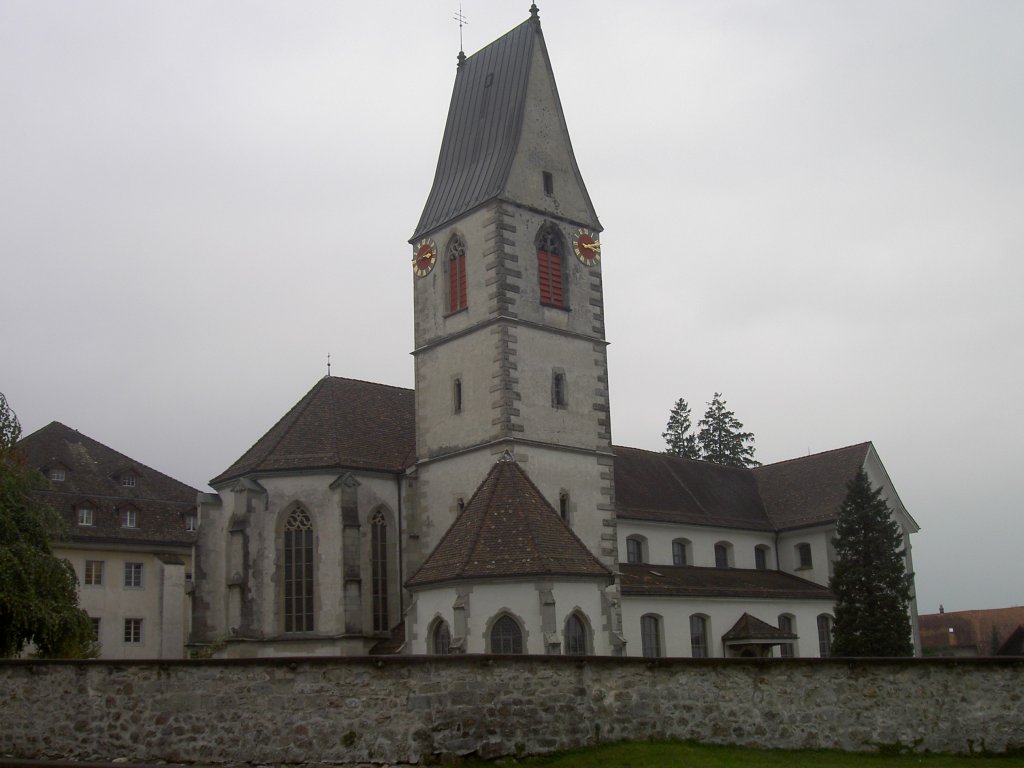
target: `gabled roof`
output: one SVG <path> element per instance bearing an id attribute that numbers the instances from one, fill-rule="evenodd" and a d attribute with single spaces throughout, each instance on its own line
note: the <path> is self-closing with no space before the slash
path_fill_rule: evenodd
<path id="1" fill-rule="evenodd" d="M 1024 656 L 1024 624 L 1017 627 L 1006 641 L 996 650 L 994 655 L 1001 656 Z"/>
<path id="2" fill-rule="evenodd" d="M 782 631 L 779 627 L 767 623 L 745 612 L 735 624 L 722 636 L 722 640 L 726 642 L 755 641 L 773 640 L 780 641 L 798 640 L 796 633 Z"/>
<path id="3" fill-rule="evenodd" d="M 420 568 L 407 583 L 410 588 L 456 580 L 528 577 L 575 577 L 612 579 L 610 571 L 598 561 L 565 523 L 515 461 L 503 458 L 492 468 L 467 505 Z"/>
<path id="4" fill-rule="evenodd" d="M 682 523 L 759 530 L 771 530 L 772 526 L 765 513 L 756 483 L 749 470 L 672 456 L 668 454 L 614 446 L 614 468 L 617 511 L 619 517 L 660 522 Z"/>
<path id="5" fill-rule="evenodd" d="M 83 541 L 187 545 L 194 541 L 194 533 L 186 531 L 184 516 L 195 509 L 198 491 L 107 446 L 61 423 L 55 421 L 23 438 L 18 445 L 30 465 L 39 470 L 59 467 L 65 470 L 64 480 L 53 482 L 38 491 L 39 496 L 65 517 L 73 541 Z M 93 526 L 78 526 L 74 508 L 85 505 L 94 510 Z M 119 512 L 127 507 L 138 511 L 138 528 L 122 528 Z M 135 486 L 123 486 L 118 478 L 129 466 L 135 479 Z"/>
<path id="6" fill-rule="evenodd" d="M 357 380 L 327 376 L 318 381 L 308 393 L 237 461 L 210 482 L 214 486 L 249 473 L 330 469 L 360 469 L 395 473 L 403 471 L 415 458 L 414 394 L 412 390 Z"/>
<path id="7" fill-rule="evenodd" d="M 523 120 L 530 99 L 544 86 L 557 93 L 538 18 L 534 12 L 532 17 L 460 63 L 451 100 L 433 184 L 412 240 L 440 227 L 505 192 L 523 131 Z M 556 102 L 557 114 L 548 116 L 557 125 L 571 155 L 571 146 L 560 104 Z M 590 215 L 589 226 L 600 227 L 573 158 L 572 163 Z M 539 52 L 545 68 L 539 77 L 547 82 L 531 81 L 532 62 Z"/>
<path id="8" fill-rule="evenodd" d="M 643 564 L 620 564 L 622 595 L 627 596 L 732 598 L 834 600 L 834 595 L 825 587 L 780 571 Z"/>
<path id="9" fill-rule="evenodd" d="M 983 656 L 994 654 L 1016 628 L 1024 623 L 1024 605 L 1009 608 L 956 611 L 919 615 L 918 620 L 922 649 L 925 655 L 940 655 L 968 650 Z"/>
<path id="10" fill-rule="evenodd" d="M 834 520 L 847 494 L 847 485 L 866 461 L 872 443 L 866 442 L 847 447 L 754 468 L 751 472 L 757 483 L 767 516 L 775 528 L 781 530 L 828 522 Z"/>

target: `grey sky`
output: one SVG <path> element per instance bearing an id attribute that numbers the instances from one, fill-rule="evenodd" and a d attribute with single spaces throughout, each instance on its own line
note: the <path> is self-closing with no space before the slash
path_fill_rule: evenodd
<path id="1" fill-rule="evenodd" d="M 924 529 L 914 540 L 921 611 L 1020 605 L 1024 526 L 1016 471 L 1022 414 L 1024 242 L 1024 4 L 1008 0 L 948 2 L 637 2 L 554 0 L 540 5 L 541 17 L 576 155 L 602 224 L 614 440 L 656 451 L 673 400 L 686 396 L 698 418 L 716 390 L 757 437 L 757 458 L 771 462 L 871 439 L 906 505 Z M 29 433 L 55 419 L 197 487 L 229 465 L 324 374 L 327 352 L 335 374 L 411 387 L 411 235 L 430 187 L 455 72 L 455 3 L 427 1 L 393 3 L 7 0 L 0 1 L 0 385 Z M 464 0 L 466 52 L 470 54 L 526 18 L 529 2 Z"/>

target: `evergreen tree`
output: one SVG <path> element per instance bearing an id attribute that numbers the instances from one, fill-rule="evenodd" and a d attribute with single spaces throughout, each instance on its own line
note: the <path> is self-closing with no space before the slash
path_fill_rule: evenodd
<path id="1" fill-rule="evenodd" d="M 749 432 L 743 432 L 743 425 L 726 406 L 721 394 L 716 392 L 703 417 L 698 424 L 700 430 L 697 437 L 700 453 L 705 460 L 729 466 L 740 467 L 761 466 L 754 458 L 754 435 Z"/>
<path id="2" fill-rule="evenodd" d="M 847 494 L 838 514 L 834 544 L 836 560 L 830 587 L 837 597 L 832 655 L 880 657 L 910 656 L 913 652 L 909 614 L 910 581 L 905 568 L 902 531 L 879 489 L 873 489 L 866 473 L 861 468 L 855 478 L 848 483 Z"/>
<path id="3" fill-rule="evenodd" d="M 33 644 L 39 657 L 84 657 L 97 655 L 91 621 L 86 613 L 78 607 L 77 580 L 70 562 L 53 556 L 48 542 L 61 537 L 64 531 L 63 522 L 54 510 L 33 496 L 33 490 L 46 482 L 40 474 L 27 466 L 16 445 L 20 435 L 20 423 L 0 393 L 0 658 L 17 655 L 28 642 Z"/>
<path id="4" fill-rule="evenodd" d="M 671 455 L 694 459 L 700 459 L 696 436 L 691 433 L 691 411 L 686 399 L 680 398 L 676 402 L 670 414 L 663 437 L 667 444 L 666 452 Z"/>

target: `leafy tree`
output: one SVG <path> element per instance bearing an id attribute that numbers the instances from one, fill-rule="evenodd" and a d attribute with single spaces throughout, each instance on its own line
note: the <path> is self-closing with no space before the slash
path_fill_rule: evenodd
<path id="1" fill-rule="evenodd" d="M 666 426 L 666 430 L 662 435 L 667 444 L 666 452 L 671 455 L 699 460 L 700 454 L 696 436 L 691 433 L 691 411 L 686 399 L 680 398 L 675 403 Z"/>
<path id="2" fill-rule="evenodd" d="M 830 587 L 837 597 L 832 653 L 837 656 L 866 656 L 873 657 L 910 656 L 913 652 L 909 615 L 910 583 L 904 561 L 903 534 L 879 488 L 873 489 L 866 473 L 861 468 L 847 486 L 848 491 L 838 516 L 834 544 L 836 560 Z"/>
<path id="3" fill-rule="evenodd" d="M 17 417 L 0 393 L 0 658 L 17 655 L 29 642 L 33 644 L 39 657 L 84 657 L 96 655 L 91 620 L 78 606 L 77 579 L 70 562 L 53 556 L 49 543 L 65 535 L 63 522 L 54 510 L 33 496 L 33 490 L 46 482 L 39 473 L 29 468 L 17 448 L 21 430 Z"/>
<path id="4" fill-rule="evenodd" d="M 753 459 L 755 439 L 753 433 L 743 431 L 743 424 L 738 420 L 733 412 L 727 409 L 721 394 L 716 392 L 703 417 L 697 424 L 700 428 L 697 438 L 701 456 L 705 460 L 729 466 L 740 467 L 760 466 L 760 462 Z"/>

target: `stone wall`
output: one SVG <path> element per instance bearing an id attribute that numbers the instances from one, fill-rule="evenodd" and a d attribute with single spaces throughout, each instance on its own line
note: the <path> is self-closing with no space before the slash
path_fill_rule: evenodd
<path id="1" fill-rule="evenodd" d="M 537 753 L 605 741 L 666 738 L 767 747 L 872 750 L 884 745 L 953 753 L 1024 751 L 1024 659 L 947 659 L 872 661 L 814 660 L 657 660 L 602 658 L 461 656 L 397 658 L 118 662 L 0 662 L 0 756 L 156 763 L 344 764 L 433 762 L 446 755 L 475 753 L 486 758 L 515 753 Z"/>

